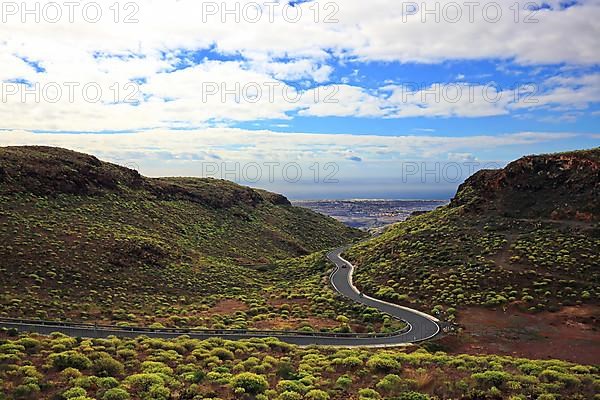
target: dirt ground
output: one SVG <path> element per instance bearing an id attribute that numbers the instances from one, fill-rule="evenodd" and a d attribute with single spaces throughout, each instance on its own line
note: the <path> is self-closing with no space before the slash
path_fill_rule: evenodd
<path id="1" fill-rule="evenodd" d="M 237 311 L 246 311 L 250 308 L 243 302 L 238 300 L 230 299 L 226 299 L 220 301 L 207 311 L 208 314 L 213 315 L 227 315 L 235 313 Z"/>
<path id="2" fill-rule="evenodd" d="M 585 364 L 600 364 L 600 306 L 576 306 L 563 308 L 560 312 L 545 312 L 534 314 L 524 313 L 511 307 L 508 311 L 471 308 L 460 313 L 457 322 L 465 329 L 457 336 L 450 336 L 441 340 L 451 353 L 484 354 L 499 354 L 538 359 L 555 358 Z"/>

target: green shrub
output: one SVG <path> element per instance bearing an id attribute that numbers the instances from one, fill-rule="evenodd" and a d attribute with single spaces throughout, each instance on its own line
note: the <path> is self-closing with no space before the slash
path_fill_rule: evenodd
<path id="1" fill-rule="evenodd" d="M 347 389 L 352 385 L 352 381 L 353 382 L 351 377 L 347 375 L 341 375 L 336 381 L 336 386 L 343 389 Z"/>
<path id="2" fill-rule="evenodd" d="M 219 358 L 221 360 L 233 360 L 235 357 L 234 353 L 224 348 L 215 348 L 210 352 L 210 356 L 215 356 Z"/>
<path id="3" fill-rule="evenodd" d="M 19 339 L 16 343 L 19 345 L 23 346 L 27 352 L 27 353 L 32 354 L 37 352 L 41 347 L 41 343 L 40 341 L 33 338 L 28 337 L 24 337 Z"/>
<path id="4" fill-rule="evenodd" d="M 312 389 L 314 390 L 310 390 L 305 396 L 305 399 L 312 400 L 329 400 L 330 398 L 329 394 L 326 392 L 322 390 L 316 389 Z"/>
<path id="5" fill-rule="evenodd" d="M 169 366 L 161 362 L 151 361 L 146 361 L 141 364 L 141 370 L 145 373 L 157 374 L 172 375 L 174 371 Z"/>
<path id="6" fill-rule="evenodd" d="M 560 382 L 564 383 L 567 387 L 574 387 L 580 384 L 581 382 L 579 378 L 575 376 L 568 374 L 549 369 L 546 369 L 540 373 L 539 377 L 540 381 L 545 382 L 551 383 Z"/>
<path id="7" fill-rule="evenodd" d="M 108 389 L 115 388 L 120 385 L 119 384 L 119 383 L 115 378 L 111 377 L 105 377 L 101 378 L 98 378 L 96 383 L 99 388 L 104 389 Z"/>
<path id="8" fill-rule="evenodd" d="M 63 370 L 67 368 L 73 368 L 79 370 L 89 369 L 92 365 L 91 360 L 86 356 L 75 351 L 70 350 L 64 352 L 52 354 L 50 357 L 53 366 L 59 370 Z"/>
<path id="9" fill-rule="evenodd" d="M 37 380 L 43 379 L 43 375 L 38 372 L 35 366 L 23 366 L 18 369 L 19 374 L 23 376 L 23 377 L 34 378 Z"/>
<path id="10" fill-rule="evenodd" d="M 302 395 L 296 392 L 287 391 L 282 393 L 276 398 L 279 400 L 300 400 L 302 399 Z"/>
<path id="11" fill-rule="evenodd" d="M 296 378 L 296 371 L 292 364 L 288 361 L 283 361 L 278 364 L 277 369 L 277 375 L 282 378 L 285 379 L 292 379 Z"/>
<path id="12" fill-rule="evenodd" d="M 73 387 L 63 392 L 62 396 L 66 399 L 70 399 L 88 395 L 87 394 L 87 392 L 84 388 L 78 387 Z"/>
<path id="13" fill-rule="evenodd" d="M 190 400 L 225 398 L 264 400 L 308 400 L 349 399 L 426 400 L 428 395 L 417 392 L 424 388 L 442 398 L 500 399 L 522 400 L 537 397 L 576 400 L 591 398 L 600 391 L 600 370 L 592 365 L 586 366 L 555 360 L 529 360 L 504 356 L 451 355 L 440 352 L 393 350 L 337 350 L 314 347 L 304 349 L 293 347 L 282 350 L 276 339 L 258 339 L 236 342 L 218 339 L 204 341 L 183 337 L 171 340 L 151 339 L 143 336 L 129 339 L 118 338 L 81 340 L 35 336 L 41 346 L 35 354 L 25 353 L 25 342 L 16 343 L 18 339 L 0 338 L 0 352 L 19 356 L 18 363 L 0 363 L 0 385 L 4 388 L 0 400 L 33 400 L 54 398 L 64 400 L 116 400 L 171 400 L 175 398 Z M 126 371 L 133 375 L 125 377 L 121 383 L 113 377 L 90 376 L 92 371 L 103 376 L 110 369 L 99 366 L 111 365 L 115 353 L 126 348 L 134 349 L 136 357 L 126 362 Z M 209 355 L 215 346 L 233 352 L 238 362 L 221 362 L 217 356 Z M 367 362 L 363 368 L 343 367 L 343 361 L 352 358 Z M 167 353 L 177 353 L 181 359 L 168 363 L 155 361 Z M 67 365 L 86 366 L 86 355 L 92 362 L 88 372 L 69 367 L 57 371 Z M 276 376 L 277 368 L 283 364 L 291 379 L 282 379 Z M 381 372 L 389 368 L 399 369 L 405 365 L 410 368 L 405 377 L 399 372 Z M 72 350 L 61 350 L 59 354 L 49 356 L 57 343 Z M 245 371 L 237 372 L 235 365 L 244 365 Z M 269 389 L 271 378 L 278 384 Z M 358 391 L 356 386 L 368 388 Z"/>
<path id="14" fill-rule="evenodd" d="M 101 400 L 127 400 L 131 399 L 129 394 L 126 390 L 119 388 L 114 388 L 107 390 L 104 394 Z"/>
<path id="15" fill-rule="evenodd" d="M 528 374 L 537 374 L 543 370 L 542 366 L 534 362 L 527 362 L 520 364 L 518 367 L 523 373 Z"/>
<path id="16" fill-rule="evenodd" d="M 122 349 L 117 351 L 117 356 L 125 360 L 133 359 L 135 358 L 137 354 L 135 350 L 129 349 Z"/>
<path id="17" fill-rule="evenodd" d="M 558 397 L 554 394 L 546 393 L 545 394 L 541 394 L 541 395 L 537 397 L 537 400 L 556 400 L 557 398 Z"/>
<path id="18" fill-rule="evenodd" d="M 93 379 L 89 376 L 82 376 L 71 380 L 71 382 L 70 382 L 72 386 L 76 386 L 81 387 L 87 389 L 91 388 L 94 384 L 94 380 L 97 377 L 93 377 Z"/>
<path id="19" fill-rule="evenodd" d="M 302 383 L 298 381 L 290 380 L 280 380 L 277 384 L 277 389 L 279 392 L 283 392 L 290 391 L 300 393 L 305 393 L 306 391 L 306 386 Z"/>
<path id="20" fill-rule="evenodd" d="M 122 363 L 107 355 L 105 355 L 93 361 L 92 370 L 96 376 L 103 377 L 114 377 L 122 375 L 124 372 L 124 367 Z"/>
<path id="21" fill-rule="evenodd" d="M 206 373 L 202 370 L 198 369 L 186 375 L 187 380 L 191 382 L 196 384 L 201 383 L 206 377 Z"/>
<path id="22" fill-rule="evenodd" d="M 13 395 L 15 399 L 30 399 L 34 398 L 37 399 L 37 395 L 42 391 L 38 385 L 33 383 L 28 383 L 30 384 L 25 384 L 17 386 L 14 390 Z"/>
<path id="23" fill-rule="evenodd" d="M 159 385 L 163 385 L 164 381 L 160 374 L 147 373 L 141 374 L 135 374 L 127 377 L 124 381 L 125 384 L 132 389 L 138 392 L 145 392 L 149 391 L 152 386 Z"/>
<path id="24" fill-rule="evenodd" d="M 471 377 L 479 383 L 485 385 L 499 387 L 510 378 L 510 375 L 504 372 L 500 371 L 484 371 L 486 372 L 472 374 Z"/>
<path id="25" fill-rule="evenodd" d="M 381 399 L 381 398 L 380 394 L 376 391 L 372 389 L 368 388 L 363 388 L 358 391 L 359 397 L 360 400 Z"/>
<path id="26" fill-rule="evenodd" d="M 344 367 L 349 368 L 354 368 L 359 367 L 363 365 L 363 361 L 359 358 L 354 356 L 349 356 L 351 357 L 344 358 L 341 363 Z"/>
<path id="27" fill-rule="evenodd" d="M 255 395 L 256 394 L 264 392 L 268 387 L 268 381 L 263 376 L 248 372 L 244 372 L 234 376 L 231 381 L 231 385 L 234 389 L 237 388 L 243 388 L 246 393 Z"/>
<path id="28" fill-rule="evenodd" d="M 395 391 L 401 387 L 403 380 L 397 375 L 393 374 L 389 374 L 380 380 L 376 385 L 377 389 L 389 392 Z"/>
<path id="29" fill-rule="evenodd" d="M 171 393 L 169 389 L 162 385 L 158 384 L 150 387 L 147 393 L 142 394 L 142 400 L 170 400 Z"/>
<path id="30" fill-rule="evenodd" d="M 399 395 L 389 399 L 390 400 L 430 400 L 430 398 L 428 395 L 417 392 L 411 391 L 409 392 L 405 392 Z"/>
<path id="31" fill-rule="evenodd" d="M 399 371 L 401 368 L 401 364 L 390 356 L 386 355 L 374 355 L 367 361 L 366 366 L 375 371 L 386 372 Z"/>
<path id="32" fill-rule="evenodd" d="M 82 373 L 78 370 L 74 368 L 66 368 L 59 374 L 63 377 L 68 380 L 78 378 L 82 376 Z"/>

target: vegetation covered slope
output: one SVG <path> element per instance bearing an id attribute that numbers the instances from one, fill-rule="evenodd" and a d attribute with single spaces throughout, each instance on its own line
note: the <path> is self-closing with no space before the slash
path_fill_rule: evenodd
<path id="1" fill-rule="evenodd" d="M 82 340 L 56 334 L 50 337 L 34 336 L 10 337 L 0 335 L 0 383 L 3 388 L 0 399 L 31 400 L 35 399 L 118 400 L 202 400 L 215 399 L 296 400 L 352 400 L 509 399 L 514 400 L 537 399 L 592 399 L 600 388 L 600 375 L 597 367 L 574 364 L 555 360 L 532 360 L 495 356 L 451 356 L 441 352 L 430 353 L 425 350 L 384 350 L 313 348 L 302 349 L 271 339 L 260 339 L 235 342 L 218 339 L 202 341 L 182 337 L 175 340 L 150 339 L 142 336 L 135 339 L 104 339 Z"/>
<path id="2" fill-rule="evenodd" d="M 565 305 L 597 302 L 600 294 L 600 229 L 598 225 L 600 200 L 600 149 L 523 158 L 498 171 L 482 171 L 467 180 L 449 205 L 393 226 L 379 237 L 351 248 L 346 256 L 358 265 L 355 281 L 365 292 L 453 319 L 456 311 L 475 304 L 501 308 L 512 304 L 530 312 L 547 309 L 552 310 Z"/>
<path id="3" fill-rule="evenodd" d="M 91 156 L 57 148 L 35 147 L 0 147 L 0 295 L 1 315 L 16 317 L 65 318 L 139 323 L 158 322 L 173 325 L 235 325 L 235 316 L 215 320 L 205 312 L 221 298 L 246 296 L 253 297 L 243 308 L 221 310 L 226 314 L 266 305 L 267 298 L 257 295 L 274 276 L 278 261 L 307 254 L 350 242 L 362 234 L 332 219 L 305 209 L 293 207 L 285 197 L 219 180 L 186 178 L 147 179 L 132 170 L 101 161 Z"/>

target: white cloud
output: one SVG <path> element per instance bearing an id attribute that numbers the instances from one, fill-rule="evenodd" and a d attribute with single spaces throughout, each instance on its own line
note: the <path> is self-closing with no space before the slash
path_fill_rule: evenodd
<path id="1" fill-rule="evenodd" d="M 449 152 L 448 155 L 448 159 L 449 161 L 460 162 L 470 162 L 477 161 L 477 157 L 470 153 L 457 153 Z"/>
<path id="2" fill-rule="evenodd" d="M 61 85 L 62 97 L 57 104 L 46 100 L 36 101 L 32 93 L 21 96 L 28 90 L 25 84 L 4 84 L 2 97 L 7 99 L 0 111 L 0 129 L 75 131 L 131 130 L 180 127 L 189 128 L 225 125 L 238 121 L 249 121 L 275 119 L 292 119 L 295 112 L 302 116 L 321 117 L 407 118 L 412 117 L 460 117 L 467 118 L 506 115 L 512 112 L 542 108 L 561 112 L 565 121 L 574 121 L 589 105 L 600 101 L 600 74 L 583 75 L 576 78 L 552 78 L 540 84 L 531 96 L 517 96 L 515 90 L 462 82 L 418 87 L 391 85 L 372 90 L 350 85 L 325 85 L 300 91 L 266 72 L 251 69 L 242 61 L 207 61 L 182 70 L 148 76 L 135 97 L 141 99 L 139 104 L 114 103 L 115 92 L 112 74 L 96 74 L 103 96 L 100 102 L 85 101 L 82 84 L 75 89 L 75 102 L 70 102 L 68 98 L 69 89 Z M 125 87 L 118 83 L 120 98 L 135 91 L 136 87 Z M 40 85 L 35 92 L 40 93 L 53 82 L 46 78 L 39 80 Z M 8 87 L 19 90 L 14 94 L 8 93 Z"/>
<path id="3" fill-rule="evenodd" d="M 334 96 L 334 102 L 319 102 L 308 106 L 300 114 L 314 116 L 353 116 L 395 118 L 418 117 L 478 117 L 506 115 L 515 110 L 543 108 L 551 108 L 556 111 L 569 111 L 585 109 L 592 104 L 600 101 L 600 74 L 588 74 L 577 77 L 554 77 L 535 85 L 526 85 L 519 89 L 503 88 L 492 82 L 486 85 L 458 82 L 442 84 L 438 83 L 426 86 L 416 85 L 390 85 L 371 91 L 355 86 L 345 85 L 338 85 L 339 92 Z M 564 118 L 571 120 L 581 114 L 577 112 L 569 112 Z"/>
<path id="4" fill-rule="evenodd" d="M 304 79 L 312 79 L 314 82 L 321 83 L 328 81 L 330 76 L 333 71 L 333 67 L 326 65 L 320 65 L 309 59 L 302 59 L 288 62 L 273 62 L 275 61 L 260 62 L 254 61 L 250 63 L 250 67 L 254 70 L 263 72 L 268 74 L 279 80 L 297 81 Z"/>
<path id="5" fill-rule="evenodd" d="M 7 23 L 0 23 L 0 81 L 23 80 L 42 84 L 76 82 L 82 85 L 96 81 L 103 89 L 102 102 L 95 104 L 83 101 L 33 104 L 16 101 L 4 102 L 0 112 L 0 129 L 78 130 L 90 131 L 213 126 L 228 121 L 245 121 L 267 119 L 290 119 L 290 114 L 298 111 L 305 116 L 347 116 L 397 118 L 421 116 L 450 117 L 475 117 L 506 114 L 512 110 L 543 106 L 561 108 L 585 108 L 590 102 L 599 101 L 599 79 L 591 75 L 577 82 L 556 78 L 552 89 L 543 91 L 536 106 L 511 103 L 506 95 L 500 102 L 489 102 L 477 95 L 475 100 L 458 102 L 419 100 L 422 91 L 417 91 L 413 99 L 402 100 L 398 86 L 369 90 L 348 83 L 358 78 L 356 70 L 339 89 L 339 102 L 315 102 L 309 99 L 317 90 L 309 90 L 297 104 L 278 97 L 273 101 L 243 102 L 201 101 L 202 82 L 224 82 L 228 84 L 256 82 L 277 82 L 292 94 L 297 92 L 283 81 L 310 81 L 309 87 L 330 81 L 334 71 L 331 62 L 335 56 L 341 60 L 419 62 L 432 63 L 450 59 L 504 59 L 523 64 L 536 63 L 596 64 L 600 62 L 600 53 L 596 50 L 600 29 L 600 0 L 591 0 L 566 9 L 540 10 L 536 16 L 538 23 L 515 23 L 511 8 L 513 1 L 502 1 L 503 16 L 498 23 L 485 22 L 480 5 L 472 23 L 465 14 L 458 23 L 422 21 L 418 15 L 406 17 L 400 4 L 384 0 L 349 0 L 339 4 L 335 23 L 325 23 L 324 18 L 334 9 L 324 9 L 325 2 L 319 3 L 320 12 L 317 23 L 310 2 L 296 6 L 304 15 L 299 23 L 286 22 L 279 9 L 271 23 L 266 12 L 258 23 L 237 22 L 230 16 L 225 24 L 217 14 L 202 22 L 204 3 L 192 0 L 148 0 L 139 4 L 138 24 L 114 23 L 112 11 L 103 3 L 103 21 L 94 24 L 83 21 L 80 10 L 75 15 L 76 22 L 48 23 L 22 23 L 19 15 L 6 17 Z M 207 48 L 228 56 L 244 57 L 243 61 L 205 61 L 184 70 L 172 72 L 183 50 L 195 51 Z M 146 98 L 138 107 L 113 103 L 111 88 L 117 82 L 123 95 L 125 83 L 138 78 L 148 81 L 141 88 Z M 38 72 L 22 58 L 37 61 L 46 71 Z M 230 0 L 225 2 L 230 10 L 235 3 L 245 4 L 251 1 Z M 36 1 L 25 1 L 30 9 Z M 121 9 L 121 19 L 127 14 Z"/>
<path id="6" fill-rule="evenodd" d="M 212 128 L 196 131 L 179 131 L 157 130 L 133 133 L 111 134 L 98 133 L 81 135 L 76 134 L 35 133 L 23 131 L 0 131 L 0 145 L 46 145 L 63 147 L 89 153 L 105 155 L 112 158 L 125 159 L 129 158 L 154 160 L 166 157 L 170 159 L 189 159 L 189 154 L 195 154 L 201 159 L 207 157 L 239 161 L 267 160 L 286 162 L 341 161 L 355 156 L 367 161 L 395 160 L 464 158 L 480 151 L 495 150 L 502 147 L 550 142 L 575 137 L 573 133 L 524 132 L 500 135 L 481 135 L 456 137 L 434 136 L 388 136 L 337 134 L 281 133 L 266 130 L 258 131 L 224 128 Z"/>
<path id="7" fill-rule="evenodd" d="M 46 145 L 63 147 L 96 155 L 102 159 L 136 169 L 146 176 L 210 176 L 233 180 L 246 185 L 261 187 L 298 198 L 395 197 L 451 196 L 459 182 L 454 176 L 450 182 L 444 184 L 431 177 L 431 168 L 440 168 L 448 162 L 460 163 L 464 179 L 475 169 L 501 166 L 505 161 L 496 159 L 499 152 L 509 155 L 509 160 L 521 156 L 523 150 L 547 143 L 573 138 L 578 135 L 570 133 L 525 132 L 514 134 L 452 137 L 434 136 L 398 136 L 311 134 L 297 132 L 288 134 L 265 131 L 252 131 L 224 128 L 213 128 L 197 131 L 169 131 L 163 130 L 118 134 L 48 134 L 14 131 L 0 132 L 0 145 Z M 428 178 L 421 182 L 419 176 L 413 176 L 410 185 L 402 181 L 404 166 L 409 163 L 413 166 L 429 170 Z M 301 182 L 285 180 L 284 170 L 292 163 L 302 171 Z M 254 170 L 257 163 L 262 172 L 262 179 L 257 181 L 245 179 L 244 168 L 250 164 Z M 325 181 L 327 177 L 340 183 L 332 184 Z"/>
<path id="8" fill-rule="evenodd" d="M 365 89 L 355 86 L 341 84 L 343 85 L 324 86 L 308 91 L 307 95 L 303 97 L 302 105 L 306 107 L 298 113 L 303 116 L 311 116 L 324 117 L 328 116 L 349 117 L 382 117 L 386 115 L 385 106 L 385 99 L 376 93 L 368 93 Z"/>
<path id="9" fill-rule="evenodd" d="M 454 116 L 465 117 L 478 117 L 508 114 L 507 107 L 511 100 L 507 93 L 493 86 L 473 85 L 463 83 L 446 84 L 436 84 L 423 88 L 414 89 L 400 86 L 389 86 L 385 89 L 391 93 L 388 99 L 394 110 L 389 114 L 390 118 L 414 117 L 423 116 L 446 117 Z"/>
<path id="10" fill-rule="evenodd" d="M 425 132 L 430 133 L 435 132 L 435 129 L 431 128 L 413 128 L 412 131 L 417 132 Z"/>
<path id="11" fill-rule="evenodd" d="M 444 12 L 446 6 L 455 2 L 424 2 L 427 8 L 439 7 L 440 22 L 436 22 L 431 15 L 422 23 L 422 13 L 406 16 L 401 3 L 384 0 L 372 0 L 367 4 L 359 0 L 349 0 L 338 4 L 339 10 L 335 12 L 336 23 L 325 23 L 326 16 L 336 10 L 324 9 L 327 3 L 319 3 L 320 12 L 315 23 L 314 3 L 308 2 L 294 7 L 302 11 L 302 19 L 297 23 L 287 22 L 282 15 L 282 7 L 278 7 L 272 23 L 266 9 L 258 22 L 237 21 L 230 14 L 223 24 L 221 15 L 207 16 L 204 23 L 203 2 L 191 0 L 147 0 L 139 4 L 138 24 L 113 23 L 114 13 L 104 4 L 102 21 L 96 24 L 86 23 L 77 12 L 74 24 L 64 18 L 56 24 L 30 22 L 22 24 L 19 15 L 7 17 L 7 23 L 0 24 L 0 35 L 3 39 L 2 52 L 8 54 L 34 54 L 52 70 L 66 67 L 71 74 L 94 61 L 89 59 L 95 50 L 113 53 L 131 52 L 145 55 L 151 65 L 156 54 L 182 49 L 203 49 L 213 47 L 218 51 L 232 55 L 241 54 L 249 59 L 264 62 L 280 57 L 290 58 L 293 69 L 300 60 L 312 60 L 314 64 L 327 60 L 332 54 L 346 58 L 357 58 L 367 61 L 436 62 L 449 59 L 513 59 L 521 63 L 549 63 L 592 64 L 600 62 L 600 55 L 596 50 L 600 27 L 596 22 L 600 17 L 600 3 L 596 0 L 589 0 L 563 10 L 539 10 L 535 16 L 537 23 L 524 23 L 525 12 L 521 13 L 516 24 L 512 1 L 484 2 L 475 9 L 471 23 L 468 7 L 461 7 L 462 17 L 454 24 Z M 485 4 L 500 4 L 503 15 L 497 23 L 488 22 L 484 17 Z M 228 0 L 221 3 L 228 8 L 256 2 Z M 36 1 L 30 0 L 24 2 L 30 9 Z"/>
<path id="12" fill-rule="evenodd" d="M 600 102 L 600 73 L 593 73 L 580 76 L 572 77 L 557 76 L 547 80 L 537 87 L 531 96 L 524 101 L 515 103 L 515 108 L 526 108 L 548 106 L 553 106 L 554 110 L 581 109 L 586 109 L 591 103 Z"/>

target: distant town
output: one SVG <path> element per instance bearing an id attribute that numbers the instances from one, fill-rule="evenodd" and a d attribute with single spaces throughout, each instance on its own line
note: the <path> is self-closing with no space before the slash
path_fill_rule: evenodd
<path id="1" fill-rule="evenodd" d="M 448 200 L 314 200 L 312 201 L 293 201 L 294 205 L 311 209 L 315 211 L 332 217 L 352 227 L 366 230 L 380 228 L 387 225 L 406 220 L 412 214 L 416 212 L 424 212 L 432 210 L 448 203 Z"/>

